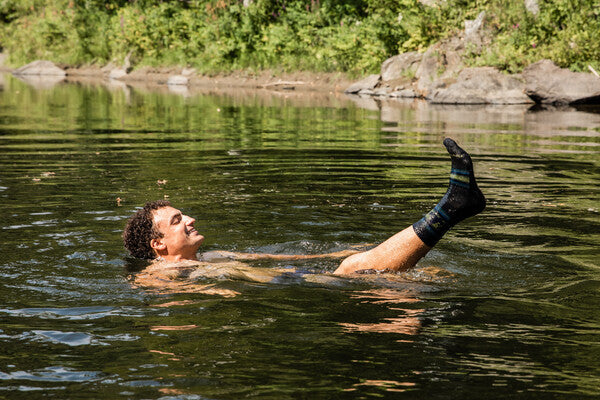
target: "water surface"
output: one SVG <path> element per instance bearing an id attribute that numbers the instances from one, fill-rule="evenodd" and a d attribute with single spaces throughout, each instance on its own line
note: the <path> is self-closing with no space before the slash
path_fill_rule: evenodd
<path id="1" fill-rule="evenodd" d="M 180 398 L 184 399 L 293 398 L 596 398 L 600 393 L 600 283 L 598 262 L 600 239 L 600 110 L 433 106 L 422 102 L 391 103 L 332 95 L 261 92 L 177 93 L 65 83 L 39 90 L 5 75 L 0 93 L 0 191 L 3 219 L 0 231 L 0 398 Z M 444 194 L 450 164 L 440 141 L 450 135 L 472 153 L 479 182 L 489 201 L 485 213 L 454 228 L 413 271 L 393 277 L 376 276 L 320 282 L 288 278 L 264 284 L 236 279 L 215 279 L 204 282 L 219 290 L 214 293 L 160 293 L 131 285 L 131 278 L 143 265 L 128 258 L 119 238 L 127 217 L 146 201 L 165 197 L 197 220 L 196 227 L 206 238 L 204 249 L 305 254 L 334 251 L 380 242 L 419 219 Z M 253 264 L 259 268 L 298 268 L 323 276 L 337 268 L 337 260 Z"/>

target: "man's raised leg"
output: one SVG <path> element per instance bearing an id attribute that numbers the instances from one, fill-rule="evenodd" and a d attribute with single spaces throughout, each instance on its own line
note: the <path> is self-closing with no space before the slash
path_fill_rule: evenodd
<path id="1" fill-rule="evenodd" d="M 411 268 L 436 244 L 449 229 L 459 222 L 484 210 L 486 201 L 475 180 L 472 161 L 468 153 L 458 146 L 454 140 L 447 138 L 443 141 L 452 160 L 449 186 L 447 192 L 437 205 L 420 220 L 411 226 L 396 234 L 371 250 L 353 255 L 345 259 L 334 273 L 339 274 L 347 274 L 367 269 L 401 271 Z"/>

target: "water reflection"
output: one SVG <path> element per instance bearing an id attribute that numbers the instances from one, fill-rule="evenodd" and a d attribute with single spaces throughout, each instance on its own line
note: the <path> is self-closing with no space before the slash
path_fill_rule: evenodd
<path id="1" fill-rule="evenodd" d="M 396 333 L 406 335 L 416 335 L 419 331 L 421 325 L 419 317 L 425 310 L 424 309 L 406 308 L 400 306 L 407 303 L 410 304 L 422 301 L 409 291 L 399 291 L 387 289 L 374 289 L 366 291 L 360 291 L 353 294 L 352 297 L 364 302 L 370 302 L 374 304 L 384 304 L 388 306 L 390 310 L 398 311 L 401 316 L 390 318 L 385 318 L 383 322 L 369 323 L 341 323 L 340 325 L 351 332 Z M 411 341 L 404 339 L 403 341 Z"/>

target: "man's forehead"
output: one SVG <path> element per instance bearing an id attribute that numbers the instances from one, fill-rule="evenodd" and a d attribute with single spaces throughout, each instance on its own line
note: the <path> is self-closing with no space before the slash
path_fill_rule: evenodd
<path id="1" fill-rule="evenodd" d="M 181 213 L 180 210 L 174 208 L 170 206 L 165 206 L 153 211 L 153 219 L 154 223 L 158 226 L 169 222 L 172 217 L 173 216 Z"/>

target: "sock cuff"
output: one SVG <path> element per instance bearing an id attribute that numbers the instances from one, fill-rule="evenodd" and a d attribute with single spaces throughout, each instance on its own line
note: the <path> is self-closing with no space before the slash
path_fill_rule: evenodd
<path id="1" fill-rule="evenodd" d="M 420 220 L 413 225 L 413 228 L 418 237 L 429 247 L 433 247 L 454 224 L 453 223 L 451 218 L 438 204 L 431 210 Z"/>

